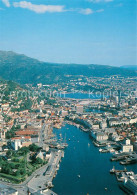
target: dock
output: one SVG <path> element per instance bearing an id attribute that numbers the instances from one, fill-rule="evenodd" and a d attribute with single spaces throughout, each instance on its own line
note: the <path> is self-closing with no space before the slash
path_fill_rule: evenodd
<path id="1" fill-rule="evenodd" d="M 130 153 L 119 153 L 121 154 L 116 154 L 111 157 L 110 160 L 113 161 L 118 161 L 126 159 L 125 158 L 130 156 Z"/>
<path id="2" fill-rule="evenodd" d="M 57 171 L 59 168 L 59 164 L 61 160 L 61 159 L 64 155 L 64 151 L 60 150 L 56 150 L 51 152 L 51 156 L 47 165 L 41 168 L 41 170 L 37 172 L 33 178 L 28 182 L 28 189 L 29 187 L 30 191 L 37 192 L 39 190 L 43 190 L 48 189 L 53 187 L 53 186 L 52 182 L 54 177 L 56 176 L 57 172 Z"/>

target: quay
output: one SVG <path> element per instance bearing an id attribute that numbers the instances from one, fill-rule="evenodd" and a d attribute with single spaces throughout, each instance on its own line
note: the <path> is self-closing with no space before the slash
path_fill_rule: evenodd
<path id="1" fill-rule="evenodd" d="M 126 164 L 124 165 L 128 164 L 132 164 L 137 162 L 137 155 L 133 152 L 124 152 L 122 153 L 114 154 L 110 159 L 111 161 L 120 161 L 120 164 L 124 164 L 122 165 Z M 119 160 L 124 160 L 122 161 Z"/>
<path id="2" fill-rule="evenodd" d="M 111 174 L 114 174 L 123 172 L 127 172 L 127 171 L 126 167 L 124 170 L 117 170 L 113 167 L 110 171 Z"/>
<path id="3" fill-rule="evenodd" d="M 137 195 L 137 176 L 135 176 L 131 179 L 132 178 L 126 178 L 122 184 L 119 184 L 120 189 L 124 191 L 126 194 L 131 195 Z"/>
<path id="4" fill-rule="evenodd" d="M 115 154 L 109 159 L 112 161 L 117 161 L 125 159 L 125 158 L 130 156 L 130 153 L 118 153 L 120 154 Z"/>
<path id="5" fill-rule="evenodd" d="M 59 164 L 61 160 L 61 159 L 64 155 L 64 151 L 60 150 L 54 150 L 51 152 L 51 156 L 47 165 L 42 168 L 41 169 L 41 170 L 37 172 L 33 178 L 28 182 L 28 187 L 30 192 L 33 193 L 38 191 L 39 190 L 45 190 L 53 187 L 52 182 L 53 178 L 56 176 L 57 172 L 57 171 L 59 168 Z"/>
<path id="6" fill-rule="evenodd" d="M 128 157 L 130 158 L 126 158 L 122 161 L 120 161 L 120 164 L 125 165 L 133 164 L 137 163 L 137 154 L 132 154 Z"/>
<path id="7" fill-rule="evenodd" d="M 86 128 L 82 125 L 73 121 L 74 122 L 70 121 L 66 121 L 67 124 L 75 126 L 78 128 L 82 129 L 81 130 L 85 132 L 89 132 L 90 130 L 89 126 L 88 128 Z"/>

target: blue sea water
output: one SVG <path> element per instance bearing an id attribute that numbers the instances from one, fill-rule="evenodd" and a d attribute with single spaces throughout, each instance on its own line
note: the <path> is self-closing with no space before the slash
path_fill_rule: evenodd
<path id="1" fill-rule="evenodd" d="M 54 134 L 55 132 L 58 137 L 61 133 L 64 138 L 66 134 L 66 140 L 69 146 L 65 150 L 64 158 L 60 164 L 60 169 L 59 169 L 56 177 L 53 181 L 54 186 L 53 191 L 60 195 L 88 195 L 86 194 L 93 195 L 120 195 L 124 194 L 119 188 L 115 175 L 110 175 L 109 171 L 114 165 L 116 169 L 123 169 L 124 167 L 117 162 L 110 162 L 110 158 L 112 154 L 108 153 L 100 153 L 97 147 L 94 146 L 90 138 L 88 133 L 83 132 L 79 129 L 73 126 L 67 124 L 60 129 L 54 129 Z M 127 170 L 132 170 L 137 174 L 137 168 L 136 164 L 127 166 Z M 106 192 L 105 188 L 109 189 Z M 77 176 L 80 175 L 80 177 Z"/>
<path id="2" fill-rule="evenodd" d="M 97 94 L 87 93 L 67 93 L 63 94 L 65 93 L 60 93 L 58 96 L 62 98 L 67 98 L 82 99 L 101 99 L 103 97 L 102 94 L 98 93 Z"/>

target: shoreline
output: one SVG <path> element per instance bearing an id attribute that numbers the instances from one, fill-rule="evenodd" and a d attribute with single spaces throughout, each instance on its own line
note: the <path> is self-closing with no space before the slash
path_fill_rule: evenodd
<path id="1" fill-rule="evenodd" d="M 33 193 L 39 190 L 46 191 L 46 190 L 50 190 L 51 193 L 53 193 L 53 195 L 57 195 L 56 193 L 49 189 L 53 187 L 53 186 L 52 182 L 57 173 L 57 172 L 59 169 L 61 160 L 64 156 L 64 151 L 62 150 L 52 150 L 52 155 L 49 160 L 49 162 L 33 172 L 29 177 L 27 177 L 25 181 L 21 183 L 17 184 L 9 183 L 5 181 L 1 181 L 0 180 L 1 184 L 8 186 L 6 187 L 11 187 L 19 191 L 19 194 L 22 194 L 22 192 L 27 193 L 28 188 L 30 192 Z M 53 166 L 52 167 L 48 172 L 48 174 L 45 174 L 49 166 Z M 36 180 L 38 181 L 33 181 Z M 34 183 L 35 185 L 32 184 Z M 41 188 L 40 186 L 41 184 Z"/>

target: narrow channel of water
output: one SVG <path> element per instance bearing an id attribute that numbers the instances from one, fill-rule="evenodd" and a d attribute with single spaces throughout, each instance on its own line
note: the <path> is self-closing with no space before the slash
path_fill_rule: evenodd
<path id="1" fill-rule="evenodd" d="M 60 93 L 58 96 L 62 98 L 70 98 L 74 99 L 72 98 L 77 99 L 99 99 L 103 98 L 102 94 L 100 93 L 95 94 L 93 93 L 94 94 L 90 93 L 82 93 L 78 92 L 80 93 L 76 92 L 77 93 L 73 92 L 75 93 Z M 105 95 L 104 97 L 106 97 Z"/>
<path id="2" fill-rule="evenodd" d="M 66 134 L 66 140 L 69 145 L 65 150 L 65 155 L 60 164 L 60 169 L 59 169 L 56 177 L 53 181 L 54 186 L 53 191 L 60 195 L 88 195 L 86 194 L 93 195 L 120 195 L 124 194 L 119 188 L 115 176 L 110 174 L 109 171 L 114 165 L 116 169 L 123 169 L 124 167 L 117 162 L 112 162 L 109 160 L 112 154 L 108 153 L 99 153 L 98 148 L 94 146 L 90 138 L 88 133 L 83 132 L 79 129 L 73 126 L 67 124 L 60 129 L 54 129 L 54 133 L 59 137 L 60 133 L 64 138 Z M 136 164 L 127 166 L 127 170 L 132 170 L 137 174 L 137 168 Z M 105 188 L 109 189 L 106 192 Z"/>

